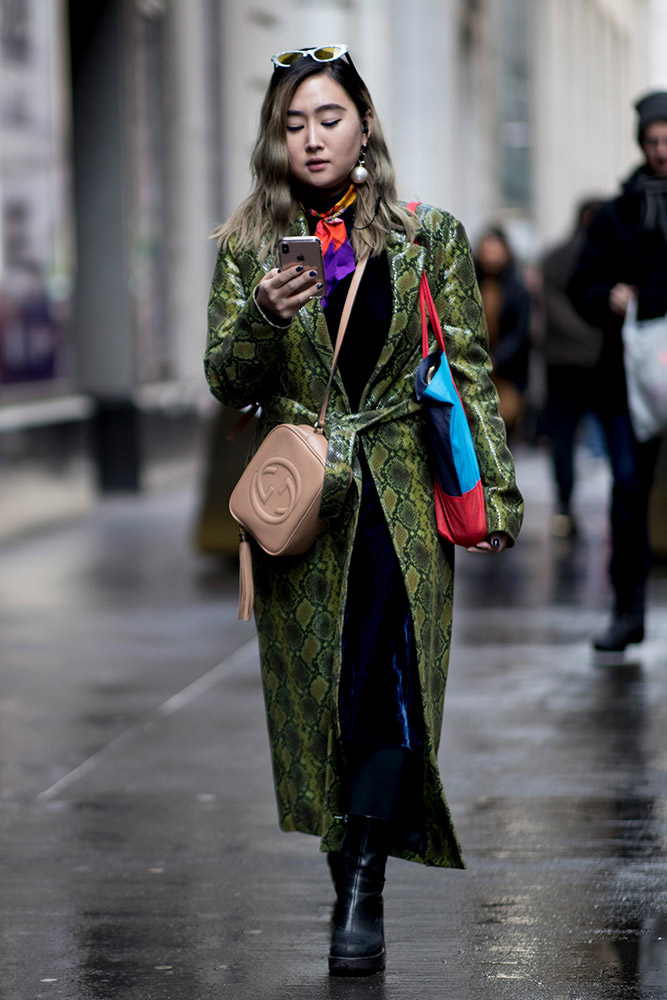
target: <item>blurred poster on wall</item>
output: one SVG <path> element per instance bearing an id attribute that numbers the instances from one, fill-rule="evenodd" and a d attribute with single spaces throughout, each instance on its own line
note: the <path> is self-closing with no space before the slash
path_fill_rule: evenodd
<path id="1" fill-rule="evenodd" d="M 63 2 L 34 3 L 28 0 L 0 0 L 0 390 L 11 399 L 56 394 L 68 390 L 72 376 L 72 359 L 68 341 L 70 304 L 74 265 L 73 217 L 69 155 L 71 108 Z"/>

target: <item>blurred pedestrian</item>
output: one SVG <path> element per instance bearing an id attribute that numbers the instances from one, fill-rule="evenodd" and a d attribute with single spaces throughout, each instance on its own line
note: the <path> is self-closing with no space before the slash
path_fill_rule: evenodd
<path id="1" fill-rule="evenodd" d="M 518 275 L 514 255 L 505 231 L 499 226 L 490 226 L 482 234 L 477 243 L 475 257 L 475 266 L 488 329 L 490 355 L 493 365 L 493 380 L 499 395 L 499 411 L 510 435 L 516 431 L 524 411 L 524 395 L 528 380 L 531 338 L 530 323 L 531 295 Z"/>
<path id="2" fill-rule="evenodd" d="M 221 243 L 210 296 L 206 372 L 212 392 L 225 404 L 238 407 L 261 402 L 258 438 L 286 419 L 314 425 L 322 402 L 345 298 L 358 260 L 370 255 L 353 309 L 331 393 L 325 430 L 330 443 L 322 513 L 328 525 L 305 556 L 271 557 L 253 545 L 256 620 L 281 828 L 318 835 L 328 858 L 337 894 L 329 965 L 332 975 L 364 975 L 385 967 L 381 895 L 387 853 L 433 866 L 462 867 L 460 850 L 443 793 L 437 759 L 450 642 L 454 559 L 452 546 L 441 541 L 436 530 L 432 475 L 425 443 L 424 418 L 414 394 L 415 373 L 422 356 L 418 289 L 425 269 L 448 338 L 450 362 L 470 418 L 487 500 L 488 537 L 476 547 L 479 552 L 500 552 L 516 538 L 523 510 L 489 372 L 484 320 L 467 239 L 462 226 L 445 212 L 422 204 L 415 215 L 397 200 L 393 167 L 368 90 L 354 68 L 346 45 L 283 52 L 275 57 L 252 160 L 254 186 L 250 197 L 217 232 Z M 312 233 L 325 240 L 326 305 L 318 296 L 317 277 L 299 266 L 278 271 L 275 252 L 281 236 Z"/>
<path id="3" fill-rule="evenodd" d="M 59 327 L 53 304 L 44 279 L 43 269 L 39 263 L 28 260 L 20 260 L 6 268 L 3 301 L 0 319 L 0 370 L 3 382 L 33 382 L 54 379 L 60 373 L 58 369 L 63 360 L 59 355 Z"/>
<path id="4" fill-rule="evenodd" d="M 648 504 L 659 446 L 659 438 L 640 443 L 634 435 L 628 411 L 621 330 L 629 303 L 636 297 L 638 320 L 662 317 L 667 313 L 667 92 L 652 92 L 635 104 L 638 115 L 638 141 L 646 160 L 631 175 L 616 198 L 604 204 L 593 219 L 569 288 L 574 302 L 583 317 L 603 331 L 602 354 L 595 386 L 596 407 L 605 430 L 613 478 L 611 513 L 612 549 L 609 572 L 615 596 L 610 627 L 593 642 L 595 650 L 617 654 L 631 644 L 643 641 L 645 632 L 645 591 L 651 557 L 648 534 Z"/>
<path id="5" fill-rule="evenodd" d="M 557 507 L 552 522 L 552 533 L 558 537 L 568 537 L 576 533 L 576 523 L 570 506 L 574 485 L 574 458 L 577 433 L 585 415 L 592 413 L 591 380 L 600 359 L 602 335 L 599 329 L 585 322 L 574 309 L 567 291 L 567 285 L 581 251 L 588 226 L 601 203 L 600 199 L 588 199 L 578 207 L 575 229 L 565 241 L 551 248 L 543 257 L 541 263 L 542 334 L 541 342 L 546 370 L 546 398 L 544 416 L 544 429 L 551 441 L 553 474 L 557 493 Z"/>

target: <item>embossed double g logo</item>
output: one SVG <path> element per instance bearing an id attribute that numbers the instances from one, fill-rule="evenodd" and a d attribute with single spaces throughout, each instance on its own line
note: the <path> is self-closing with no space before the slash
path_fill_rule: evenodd
<path id="1" fill-rule="evenodd" d="M 257 516 L 269 523 L 276 524 L 286 519 L 298 501 L 301 487 L 298 469 L 286 458 L 270 458 L 262 465 L 253 479 L 250 489 L 250 501 Z"/>

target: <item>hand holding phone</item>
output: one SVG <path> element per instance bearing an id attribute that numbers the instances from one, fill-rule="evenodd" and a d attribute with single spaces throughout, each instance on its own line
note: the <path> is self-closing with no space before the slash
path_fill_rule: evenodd
<path id="1" fill-rule="evenodd" d="M 258 284 L 255 294 L 257 303 L 266 316 L 282 324 L 290 321 L 295 314 L 314 297 L 322 297 L 326 291 L 321 245 L 318 237 L 284 237 L 278 241 L 278 247 L 281 269 L 274 268 L 265 275 Z"/>
<path id="2" fill-rule="evenodd" d="M 317 282 L 311 294 L 321 297 L 326 294 L 326 287 L 321 242 L 317 236 L 287 236 L 280 239 L 278 244 L 280 265 L 281 270 L 285 271 L 291 267 L 300 266 Z M 316 285 L 321 285 L 320 289 Z M 310 274 L 314 271 L 315 275 Z"/>

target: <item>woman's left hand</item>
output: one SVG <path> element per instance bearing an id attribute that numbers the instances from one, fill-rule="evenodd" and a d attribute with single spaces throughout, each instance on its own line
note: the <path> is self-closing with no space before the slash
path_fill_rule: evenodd
<path id="1" fill-rule="evenodd" d="M 487 538 L 476 545 L 467 549 L 468 552 L 490 553 L 500 553 L 506 549 L 509 539 L 509 535 L 503 531 L 490 534 Z"/>

